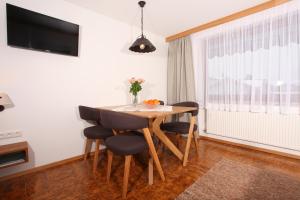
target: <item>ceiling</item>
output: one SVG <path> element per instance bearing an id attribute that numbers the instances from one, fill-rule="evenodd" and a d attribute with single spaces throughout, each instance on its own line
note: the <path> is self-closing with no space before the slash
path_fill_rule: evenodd
<path id="1" fill-rule="evenodd" d="M 196 26 L 219 18 L 236 12 L 259 4 L 268 1 L 266 0 L 147 0 L 144 12 L 144 28 L 147 30 L 165 37 L 185 30 Z M 97 12 L 99 13 L 135 26 L 140 26 L 140 10 L 137 4 L 138 0 L 65 0 L 78 5 Z"/>

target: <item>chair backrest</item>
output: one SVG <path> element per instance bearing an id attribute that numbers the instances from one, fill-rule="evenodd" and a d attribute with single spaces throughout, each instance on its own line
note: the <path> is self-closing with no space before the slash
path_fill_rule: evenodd
<path id="1" fill-rule="evenodd" d="M 98 124 L 100 124 L 100 111 L 99 109 L 83 106 L 80 105 L 79 108 L 80 117 L 85 120 L 95 122 Z"/>
<path id="2" fill-rule="evenodd" d="M 178 106 L 189 107 L 193 107 L 197 108 L 197 110 L 189 111 L 190 114 L 191 112 L 192 116 L 194 116 L 198 115 L 199 109 L 199 104 L 195 102 L 189 101 L 185 101 L 187 102 L 182 102 L 173 104 L 173 106 Z"/>
<path id="3" fill-rule="evenodd" d="M 101 124 L 106 128 L 110 129 L 123 130 L 136 130 L 146 128 L 148 127 L 148 119 L 124 113 L 107 110 L 101 110 L 100 113 L 101 120 Z"/>
<path id="4" fill-rule="evenodd" d="M 160 105 L 164 105 L 164 101 L 160 100 L 159 101 Z"/>

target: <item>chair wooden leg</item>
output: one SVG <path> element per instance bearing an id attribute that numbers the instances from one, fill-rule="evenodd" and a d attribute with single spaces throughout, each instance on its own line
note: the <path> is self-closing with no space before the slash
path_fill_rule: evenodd
<path id="1" fill-rule="evenodd" d="M 197 155 L 199 156 L 199 148 L 198 139 L 198 135 L 196 131 L 192 134 L 195 134 L 193 136 L 196 150 Z"/>
<path id="2" fill-rule="evenodd" d="M 151 185 L 153 184 L 153 159 L 151 155 L 151 153 L 149 150 L 149 154 L 148 167 L 148 184 Z"/>
<path id="3" fill-rule="evenodd" d="M 183 166 L 186 166 L 187 165 L 187 161 L 188 159 L 189 153 L 191 142 L 193 136 L 191 132 L 190 134 L 189 132 L 186 145 L 185 150 L 183 162 Z"/>
<path id="4" fill-rule="evenodd" d="M 132 155 L 127 155 L 129 156 L 125 156 L 125 168 L 124 170 L 123 185 L 122 198 L 125 199 L 127 194 L 128 185 L 128 181 L 130 170 L 130 166 Z"/>
<path id="5" fill-rule="evenodd" d="M 114 135 L 117 135 L 117 131 L 113 129 L 112 130 Z"/>
<path id="6" fill-rule="evenodd" d="M 195 121 L 195 117 L 191 117 L 191 119 L 189 131 L 186 145 L 185 150 L 183 161 L 183 166 L 186 166 L 187 165 L 187 161 L 188 159 L 189 153 L 191 142 L 193 136 L 194 128 Z"/>
<path id="7" fill-rule="evenodd" d="M 96 173 L 98 163 L 99 155 L 100 139 L 96 139 L 96 143 L 95 152 L 93 166 L 93 173 Z"/>
<path id="8" fill-rule="evenodd" d="M 88 157 L 91 150 L 93 140 L 91 139 L 86 139 L 85 152 L 84 156 L 84 160 L 86 160 Z"/>
<path id="9" fill-rule="evenodd" d="M 113 154 L 112 152 L 108 150 L 107 152 L 108 156 L 107 169 L 107 182 L 111 181 L 110 180 L 111 170 L 112 166 Z"/>

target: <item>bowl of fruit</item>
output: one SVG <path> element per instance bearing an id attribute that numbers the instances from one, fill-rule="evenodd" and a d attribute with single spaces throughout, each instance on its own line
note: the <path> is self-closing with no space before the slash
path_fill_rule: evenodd
<path id="1" fill-rule="evenodd" d="M 148 100 L 144 100 L 144 102 L 143 102 L 145 106 L 149 109 L 153 109 L 157 107 L 159 104 L 160 106 L 160 101 L 156 99 L 152 99 Z"/>

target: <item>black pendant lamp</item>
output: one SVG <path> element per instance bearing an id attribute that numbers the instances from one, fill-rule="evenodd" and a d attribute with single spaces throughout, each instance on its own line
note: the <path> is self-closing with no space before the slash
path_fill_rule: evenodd
<path id="1" fill-rule="evenodd" d="M 138 38 L 136 40 L 131 46 L 129 49 L 129 50 L 140 53 L 147 53 L 152 52 L 156 50 L 155 46 L 147 39 L 146 38 L 143 33 L 143 9 L 146 3 L 145 1 L 139 1 L 138 3 L 141 8 L 141 36 Z"/>

